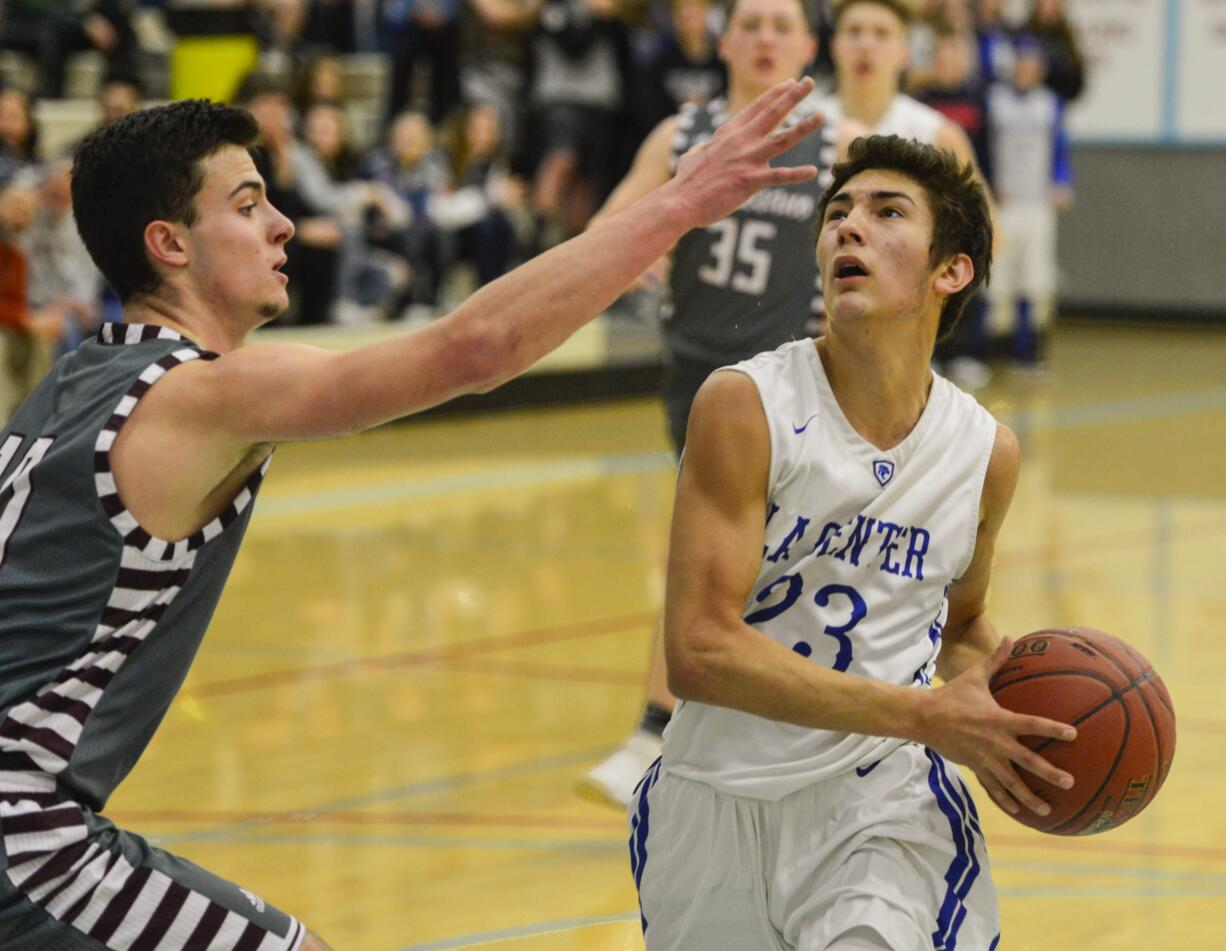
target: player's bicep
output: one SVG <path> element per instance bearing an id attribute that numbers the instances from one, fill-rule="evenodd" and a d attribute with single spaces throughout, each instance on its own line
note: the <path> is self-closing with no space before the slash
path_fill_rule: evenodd
<path id="1" fill-rule="evenodd" d="M 670 543 L 665 631 L 670 666 L 681 666 L 707 651 L 718 650 L 721 638 L 737 635 L 744 603 L 759 571 L 763 543 L 770 450 L 767 425 L 756 386 L 739 372 L 718 372 L 708 379 L 697 395 L 690 419 L 685 454 L 679 476 Z"/>

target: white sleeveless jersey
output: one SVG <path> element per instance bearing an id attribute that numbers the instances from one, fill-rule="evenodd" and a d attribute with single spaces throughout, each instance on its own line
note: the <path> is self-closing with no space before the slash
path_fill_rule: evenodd
<path id="1" fill-rule="evenodd" d="M 743 616 L 750 625 L 815 663 L 852 675 L 925 689 L 932 681 L 948 606 L 948 585 L 967 570 L 974 552 L 982 488 L 996 433 L 996 420 L 971 397 L 935 374 L 926 407 L 912 432 L 894 449 L 880 451 L 854 431 L 838 405 L 813 342 L 802 339 L 733 366 L 757 385 L 768 423 L 771 450 L 765 543 L 759 574 L 745 604 Z M 736 795 L 773 801 L 813 782 L 873 763 L 902 744 L 902 740 L 803 728 L 712 705 L 683 701 L 665 734 L 662 769 Z"/>
<path id="2" fill-rule="evenodd" d="M 935 145 L 939 130 L 946 120 L 939 112 L 904 94 L 898 93 L 878 123 L 870 130 L 872 134 L 888 135 L 892 134 L 916 140 L 924 144 Z M 823 113 L 827 124 L 834 129 L 844 117 L 844 110 L 837 94 L 831 94 L 820 100 L 819 111 Z"/>

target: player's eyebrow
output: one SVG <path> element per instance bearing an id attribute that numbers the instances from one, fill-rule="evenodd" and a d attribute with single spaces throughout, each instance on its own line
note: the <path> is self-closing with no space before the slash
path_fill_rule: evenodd
<path id="1" fill-rule="evenodd" d="M 233 189 L 227 197 L 231 199 L 244 189 L 250 188 L 255 190 L 258 195 L 262 195 L 264 191 L 264 186 L 262 182 L 258 180 L 251 180 L 249 179 L 242 182 Z"/>
<path id="2" fill-rule="evenodd" d="M 880 190 L 869 194 L 871 200 L 878 202 L 902 199 L 914 205 L 916 204 L 913 198 L 905 192 Z M 827 204 L 830 205 L 837 203 L 852 203 L 852 197 L 850 193 L 846 192 L 841 192 L 830 199 Z"/>

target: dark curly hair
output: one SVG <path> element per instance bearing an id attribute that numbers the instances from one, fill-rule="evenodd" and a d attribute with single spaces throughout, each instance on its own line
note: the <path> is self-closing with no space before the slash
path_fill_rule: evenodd
<path id="1" fill-rule="evenodd" d="M 139 111 L 93 131 L 77 146 L 72 171 L 72 202 L 78 230 L 94 261 L 122 301 L 154 292 L 162 282 L 144 250 L 144 230 L 150 222 L 158 220 L 180 222 L 190 227 L 197 220 L 194 199 L 205 182 L 201 162 L 226 144 L 248 148 L 258 137 L 258 127 L 252 116 L 244 110 L 203 100 L 186 100 Z"/>
<path id="2" fill-rule="evenodd" d="M 855 139 L 849 147 L 847 158 L 833 167 L 833 181 L 819 200 L 817 231 L 825 220 L 827 205 L 853 176 L 869 170 L 893 171 L 912 179 L 923 189 L 933 218 L 933 234 L 929 259 L 932 268 L 958 254 L 965 253 L 973 263 L 973 278 L 966 287 L 946 299 L 942 311 L 939 337 L 951 332 L 974 294 L 989 278 L 992 258 L 993 228 L 986 192 L 969 163 L 964 164 L 951 152 L 894 135 L 874 135 Z"/>

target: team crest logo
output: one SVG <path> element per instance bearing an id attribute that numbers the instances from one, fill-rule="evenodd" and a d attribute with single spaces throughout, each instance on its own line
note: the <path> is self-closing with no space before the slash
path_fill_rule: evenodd
<path id="1" fill-rule="evenodd" d="M 892 461 L 879 459 L 873 462 L 873 472 L 881 487 L 885 487 L 891 480 L 894 474 L 895 466 Z"/>

